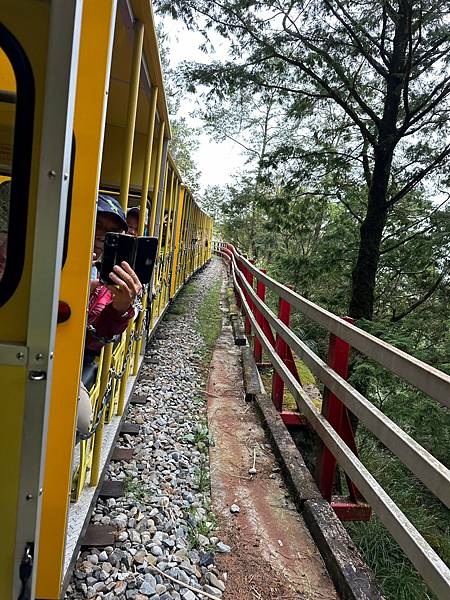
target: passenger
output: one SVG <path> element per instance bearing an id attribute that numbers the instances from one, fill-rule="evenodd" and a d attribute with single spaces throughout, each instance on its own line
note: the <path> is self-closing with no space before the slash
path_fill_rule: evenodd
<path id="1" fill-rule="evenodd" d="M 110 277 L 116 285 L 102 285 L 98 279 L 91 280 L 88 313 L 88 330 L 86 342 L 87 355 L 89 363 L 89 356 L 96 355 L 104 344 L 108 343 L 113 337 L 122 333 L 126 329 L 129 319 L 134 316 L 133 302 L 142 290 L 142 286 L 137 276 L 128 263 L 123 262 L 121 266 L 116 265 Z M 124 213 L 118 201 L 113 197 L 99 193 L 97 207 L 97 216 L 94 246 L 94 260 L 101 260 L 106 232 L 124 233 L 128 228 Z"/>
<path id="2" fill-rule="evenodd" d="M 127 211 L 126 222 L 127 220 L 128 229 L 127 233 L 135 237 L 138 235 L 138 229 L 140 209 L 139 207 L 132 207 Z"/>
<path id="3" fill-rule="evenodd" d="M 133 305 L 134 301 L 141 291 L 142 286 L 136 274 L 127 262 L 123 262 L 121 266 L 116 265 L 110 276 L 116 285 L 103 285 L 97 278 L 94 270 L 95 275 L 90 284 L 87 331 L 85 352 L 83 366 L 91 364 L 103 346 L 125 330 L 129 321 L 135 314 Z M 124 233 L 128 227 L 123 210 L 116 199 L 104 194 L 99 194 L 97 204 L 97 214 L 94 245 L 94 260 L 101 260 L 106 232 Z M 81 381 L 78 402 L 77 432 L 85 435 L 89 430 L 92 414 L 92 410 L 88 391 Z"/>

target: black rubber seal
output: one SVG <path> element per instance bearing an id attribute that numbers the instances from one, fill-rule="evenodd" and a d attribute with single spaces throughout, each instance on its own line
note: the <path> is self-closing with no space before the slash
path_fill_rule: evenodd
<path id="1" fill-rule="evenodd" d="M 34 114 L 35 104 L 35 87 L 32 67 L 24 50 L 16 38 L 4 25 L 0 23 L 0 46 L 9 59 L 15 74 L 17 91 L 14 133 L 14 143 L 12 160 L 10 202 L 7 247 L 5 270 L 0 281 L 0 306 L 6 303 L 13 294 L 17 287 L 23 272 L 25 254 L 29 196 L 30 177 L 32 154 Z"/>

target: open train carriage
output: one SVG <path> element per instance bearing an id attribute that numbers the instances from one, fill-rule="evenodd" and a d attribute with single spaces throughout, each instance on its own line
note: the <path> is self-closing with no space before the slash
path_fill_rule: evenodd
<path id="1" fill-rule="evenodd" d="M 0 553 L 0 598 L 17 598 L 26 589 L 27 597 L 54 600 L 60 598 L 87 525 L 103 472 L 114 445 L 140 363 L 143 340 L 155 327 L 173 297 L 192 273 L 209 259 L 212 222 L 195 204 L 167 150 L 170 132 L 153 17 L 149 3 L 142 0 L 69 0 L 63 3 L 8 0 L 2 4 L 2 24 L 0 28 L 0 314 L 0 373 L 3 389 L 6 432 L 1 441 L 1 458 L 5 484 L 0 489 L 0 509 L 8 516 Z M 123 207 L 140 206 L 139 233 L 158 236 L 158 257 L 152 281 L 122 339 L 105 346 L 88 381 L 94 415 L 89 438 L 75 444 L 78 390 L 82 369 L 97 190 L 118 196 Z"/>

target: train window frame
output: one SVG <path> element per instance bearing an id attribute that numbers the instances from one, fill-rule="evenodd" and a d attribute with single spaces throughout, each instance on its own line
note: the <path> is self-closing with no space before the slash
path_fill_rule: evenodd
<path id="1" fill-rule="evenodd" d="M 28 215 L 30 181 L 32 157 L 35 98 L 35 85 L 32 67 L 24 49 L 18 39 L 0 22 L 0 47 L 6 55 L 12 67 L 16 81 L 16 94 L 15 113 L 11 175 L 11 186 L 9 202 L 9 211 L 5 267 L 0 283 L 0 308 L 8 301 L 16 290 L 22 276 L 24 266 Z"/>

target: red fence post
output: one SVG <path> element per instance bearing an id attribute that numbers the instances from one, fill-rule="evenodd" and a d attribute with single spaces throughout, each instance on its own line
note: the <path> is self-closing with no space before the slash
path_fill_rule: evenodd
<path id="1" fill-rule="evenodd" d="M 236 288 L 235 290 L 236 304 L 239 309 L 242 310 L 242 304 L 240 295 L 238 290 Z M 240 261 L 235 257 L 236 266 L 238 270 L 242 270 L 242 266 Z M 242 285 L 239 278 L 239 276 L 236 272 L 236 278 L 237 284 L 242 290 Z"/>
<path id="2" fill-rule="evenodd" d="M 280 412 L 282 411 L 284 388 L 284 382 L 274 368 L 272 379 L 272 400 L 277 410 Z M 278 317 L 285 325 L 289 326 L 291 309 L 291 304 L 281 297 L 279 299 Z M 288 348 L 287 344 L 281 336 L 277 332 L 276 336 L 275 349 L 280 358 L 285 362 L 288 354 Z"/>
<path id="3" fill-rule="evenodd" d="M 252 274 L 246 267 L 245 271 L 245 275 L 248 283 L 253 288 L 254 279 Z M 246 293 L 247 301 L 250 309 L 253 314 L 255 313 L 255 307 L 253 302 L 249 293 Z M 251 334 L 251 323 L 249 318 L 247 317 L 245 323 L 246 323 L 245 334 Z M 249 261 L 254 264 L 253 260 Z"/>
<path id="4" fill-rule="evenodd" d="M 251 286 L 253 285 L 253 276 L 249 271 L 246 266 L 244 266 L 243 262 L 239 262 L 239 268 L 242 273 L 244 277 Z M 253 312 L 253 304 L 251 300 L 250 296 L 245 288 L 244 283 L 240 281 L 240 286 L 242 290 L 244 296 L 251 311 Z M 249 318 L 245 313 L 244 317 L 245 323 L 245 334 L 251 334 L 251 323 Z"/>
<path id="5" fill-rule="evenodd" d="M 370 507 L 359 503 L 363 498 L 351 480 L 345 474 L 350 496 L 349 501 L 333 502 L 332 497 L 335 484 L 337 461 L 328 448 L 324 445 L 319 459 L 317 468 L 319 488 L 323 497 L 330 502 L 338 516 L 343 520 L 369 520 L 371 512 Z M 346 407 L 335 395 L 325 388 L 323 397 L 322 414 L 328 421 L 356 456 L 358 456 L 354 434 L 351 424 L 349 413 Z M 330 333 L 328 357 L 328 365 L 344 379 L 347 379 L 349 358 L 351 349 L 348 343 Z M 346 321 L 353 323 L 353 319 L 346 317 Z"/>
<path id="6" fill-rule="evenodd" d="M 254 343 L 254 357 L 256 363 L 262 363 L 262 346 L 259 340 L 255 334 Z M 257 279 L 257 294 L 258 298 L 260 298 L 262 302 L 265 302 L 265 290 L 266 292 L 265 284 Z M 255 307 L 256 319 L 259 326 L 263 329 L 264 323 L 264 318 L 261 312 Z M 266 273 L 266 269 L 261 269 L 262 273 Z"/>

